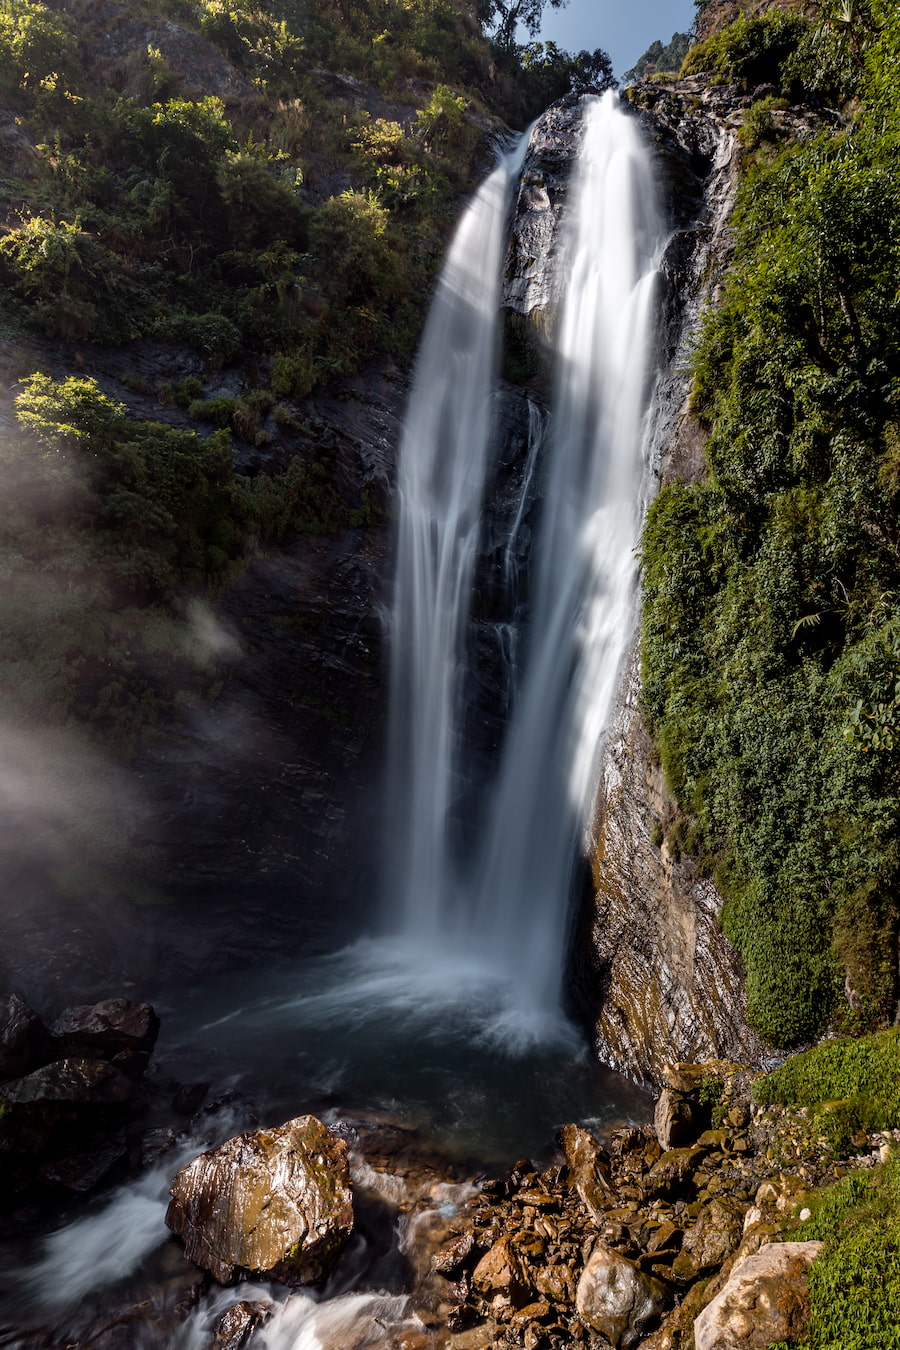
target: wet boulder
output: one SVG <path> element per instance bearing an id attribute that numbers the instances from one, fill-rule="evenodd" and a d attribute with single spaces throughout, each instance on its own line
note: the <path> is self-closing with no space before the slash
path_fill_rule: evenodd
<path id="1" fill-rule="evenodd" d="M 226 1285 L 245 1274 L 269 1277 L 289 1285 L 311 1284 L 324 1278 L 353 1227 L 347 1144 L 313 1116 L 301 1116 L 276 1129 L 246 1133 L 198 1156 L 174 1177 L 166 1223 L 183 1241 L 188 1258 Z"/>
<path id="2" fill-rule="evenodd" d="M 21 1195 L 38 1185 L 84 1195 L 103 1179 L 125 1154 L 126 1146 L 122 1126 L 137 1101 L 134 1085 L 113 1065 L 101 1060 L 68 1058 L 48 1065 L 0 1087 L 0 1153 L 9 1195 Z"/>
<path id="3" fill-rule="evenodd" d="M 115 1066 L 102 1060 L 68 1057 L 51 1063 L 26 1076 L 0 1086 L 0 1102 L 12 1113 L 18 1108 L 42 1108 L 67 1107 L 104 1109 L 129 1106 L 135 1098 L 135 1087 Z"/>
<path id="4" fill-rule="evenodd" d="M 520 1306 L 530 1298 L 530 1286 L 526 1270 L 516 1246 L 515 1235 L 506 1234 L 498 1239 L 481 1258 L 472 1274 L 472 1284 L 481 1296 L 497 1306 Z"/>
<path id="5" fill-rule="evenodd" d="M 582 1321 L 606 1338 L 618 1350 L 629 1350 L 638 1345 L 671 1301 L 671 1296 L 663 1283 L 645 1273 L 633 1262 L 603 1243 L 597 1242 L 579 1280 L 576 1295 L 576 1309 Z"/>
<path id="6" fill-rule="evenodd" d="M 121 999 L 108 999 L 92 1005 L 78 1006 L 66 1009 L 53 1024 L 50 1030 L 51 1038 L 63 1054 L 86 1054 L 103 1058 L 112 1058 L 122 1052 L 150 1052 L 156 1041 L 160 1025 L 158 1017 L 150 1004 Z"/>
<path id="7" fill-rule="evenodd" d="M 777 1342 L 800 1342 L 808 1325 L 810 1307 L 807 1280 L 808 1270 L 823 1244 L 819 1242 L 766 1243 L 759 1251 L 736 1264 L 723 1288 L 694 1321 L 695 1350 L 760 1350 Z"/>
<path id="8" fill-rule="evenodd" d="M 46 1029 L 41 1019 L 22 998 L 15 994 L 11 994 L 0 1000 L 0 1078 L 12 1078 L 26 1074 L 38 1066 L 43 1056 L 47 1035 Z"/>
<path id="9" fill-rule="evenodd" d="M 211 1350 L 243 1350 L 253 1332 L 270 1315 L 272 1304 L 242 1300 L 230 1306 L 216 1322 Z"/>

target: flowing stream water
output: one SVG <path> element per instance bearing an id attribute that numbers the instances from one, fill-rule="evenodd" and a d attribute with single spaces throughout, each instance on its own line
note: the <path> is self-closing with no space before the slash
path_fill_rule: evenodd
<path id="1" fill-rule="evenodd" d="M 426 327 L 407 415 L 398 470 L 396 573 L 391 620 L 391 827 L 381 930 L 334 955 L 210 983 L 163 1012 L 160 1064 L 177 1061 L 180 1072 L 238 1084 L 273 1121 L 310 1109 L 332 1120 L 357 1112 L 419 1130 L 447 1155 L 485 1166 L 550 1147 L 554 1127 L 572 1119 L 594 1126 L 643 1113 L 641 1098 L 596 1066 L 562 1008 L 562 985 L 573 874 L 591 807 L 616 685 L 634 624 L 636 546 L 642 510 L 656 267 L 663 242 L 649 160 L 635 125 L 610 95 L 584 102 L 583 130 L 561 242 L 562 301 L 554 336 L 555 380 L 549 419 L 532 403 L 519 492 L 499 555 L 508 618 L 498 626 L 506 672 L 509 716 L 491 776 L 473 795 L 467 767 L 467 695 L 474 656 L 473 601 L 482 554 L 485 495 L 493 470 L 500 311 L 508 232 L 528 137 L 503 157 L 465 212 L 450 249 Z M 10 1283 L 32 1320 L 103 1298 L 106 1287 L 163 1258 L 165 1187 L 180 1160 L 173 1155 L 51 1238 Z M 205 1295 L 170 1344 L 173 1350 L 207 1350 L 216 1317 L 240 1298 L 272 1304 L 272 1316 L 252 1341 L 263 1350 L 336 1350 L 396 1339 L 410 1315 L 404 1294 L 385 1281 L 360 1242 L 322 1292 L 292 1294 L 261 1284 Z M 412 1250 L 423 1214 L 451 1211 L 458 1198 L 451 1189 L 401 1224 L 399 1242 Z M 523 575 L 519 545 L 527 518 L 534 540 Z M 236 1123 L 227 1114 L 210 1128 L 223 1139 Z M 134 1330 L 133 1346 L 163 1344 Z M 65 1324 L 72 1344 L 80 1333 L 78 1318 Z"/>

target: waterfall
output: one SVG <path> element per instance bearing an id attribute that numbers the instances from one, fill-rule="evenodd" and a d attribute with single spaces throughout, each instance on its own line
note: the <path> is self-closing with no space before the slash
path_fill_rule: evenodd
<path id="1" fill-rule="evenodd" d="M 387 863 L 404 930 L 427 941 L 440 941 L 448 904 L 450 832 L 457 778 L 461 771 L 459 735 L 467 628 L 492 425 L 491 407 L 496 378 L 500 284 L 512 198 L 527 143 L 524 137 L 516 149 L 503 158 L 467 208 L 452 242 L 427 322 L 401 441 L 398 478 L 396 583 L 391 625 L 392 672 L 390 796 L 397 825 L 392 835 L 398 845 Z"/>
<path id="2" fill-rule="evenodd" d="M 507 646 L 516 652 L 516 687 L 494 778 L 479 811 L 480 839 L 465 850 L 453 847 L 454 806 L 465 765 L 462 695 L 480 513 L 487 474 L 502 244 L 512 164 L 498 167 L 468 211 L 454 242 L 430 316 L 401 450 L 397 568 L 392 635 L 395 802 L 399 805 L 400 861 L 389 881 L 401 896 L 403 933 L 418 946 L 421 960 L 468 952 L 512 994 L 506 1014 L 511 1031 L 558 1009 L 573 871 L 596 787 L 598 761 L 625 652 L 633 635 L 637 544 L 641 515 L 656 269 L 663 241 L 648 153 L 635 124 L 611 94 L 585 100 L 582 137 L 562 233 L 563 298 L 554 342 L 556 371 L 550 428 L 532 427 L 522 500 L 513 520 L 503 563 L 508 588 L 516 584 L 511 560 L 532 479 L 537 483 L 539 520 L 529 563 L 529 604 Z"/>

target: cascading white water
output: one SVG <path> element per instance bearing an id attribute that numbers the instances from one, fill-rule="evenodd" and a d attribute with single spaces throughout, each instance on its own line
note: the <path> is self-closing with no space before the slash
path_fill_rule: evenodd
<path id="1" fill-rule="evenodd" d="M 448 897 L 448 836 L 459 765 L 459 732 L 466 635 L 492 425 L 491 406 L 496 374 L 500 282 L 512 196 L 527 142 L 525 137 L 515 151 L 504 157 L 473 199 L 456 231 L 427 321 L 405 424 L 399 459 L 396 582 L 391 624 L 391 799 L 398 826 L 393 833 L 396 847 L 388 862 L 392 895 L 399 898 L 404 932 L 431 942 L 440 940 Z"/>
<path id="2" fill-rule="evenodd" d="M 564 236 L 565 295 L 556 342 L 557 371 L 552 426 L 546 438 L 538 535 L 529 565 L 533 600 L 525 627 L 523 672 L 489 800 L 483 807 L 484 837 L 473 868 L 461 869 L 447 841 L 459 757 L 461 669 L 478 532 L 477 514 L 486 468 L 485 356 L 468 354 L 480 371 L 477 383 L 450 388 L 466 358 L 451 345 L 464 331 L 453 322 L 460 306 L 473 313 L 467 282 L 447 282 L 436 300 L 429 337 L 440 327 L 441 342 L 421 364 L 400 459 L 400 526 L 394 631 L 395 691 L 393 715 L 402 727 L 405 867 L 400 878 L 407 935 L 445 955 L 455 949 L 471 952 L 515 994 L 507 1016 L 520 1034 L 531 1009 L 539 1036 L 544 1014 L 558 1007 L 573 865 L 595 785 L 598 756 L 623 658 L 633 632 L 637 541 L 641 514 L 644 439 L 656 269 L 663 242 L 649 157 L 635 124 L 611 94 L 585 100 L 583 133 Z M 476 247 L 485 261 L 488 251 L 472 229 L 457 236 L 450 276 L 470 277 L 456 251 Z M 496 283 L 479 287 L 479 302 L 496 304 Z M 485 307 L 481 342 L 493 342 Z M 456 441 L 459 462 L 448 460 L 451 438 Z M 418 384 L 439 374 L 438 390 Z M 443 421 L 452 408 L 453 436 Z"/>

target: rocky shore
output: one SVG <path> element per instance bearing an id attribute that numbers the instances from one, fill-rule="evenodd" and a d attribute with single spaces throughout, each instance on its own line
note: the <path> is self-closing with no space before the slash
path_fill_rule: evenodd
<path id="1" fill-rule="evenodd" d="M 93 1326 L 85 1345 L 114 1350 L 121 1326 L 161 1347 L 191 1318 L 191 1350 L 252 1350 L 258 1328 L 278 1322 L 292 1286 L 311 1285 L 321 1290 L 308 1306 L 323 1307 L 349 1289 L 387 1300 L 393 1310 L 376 1343 L 406 1350 L 485 1350 L 491 1346 L 541 1350 L 750 1350 L 802 1339 L 809 1313 L 806 1273 L 822 1244 L 794 1238 L 819 1189 L 886 1159 L 895 1141 L 889 1132 L 857 1132 L 841 1148 L 807 1109 L 757 1105 L 752 1091 L 759 1072 L 727 1060 L 666 1065 L 652 1125 L 615 1128 L 600 1139 L 575 1123 L 561 1127 L 550 1164 L 521 1159 L 502 1177 L 481 1177 L 435 1153 L 417 1131 L 389 1122 L 301 1117 L 259 1130 L 247 1102 L 231 1110 L 232 1137 L 185 1162 L 185 1140 L 205 1148 L 201 1120 L 206 1084 L 180 1086 L 145 1074 L 159 1024 L 151 1005 L 117 999 L 67 1010 L 49 1026 L 15 994 L 2 1001 L 0 1035 L 0 1149 L 3 1155 L 5 1228 L 37 1231 L 81 1198 L 161 1168 L 171 1200 L 158 1206 L 156 1294 L 148 1301 L 138 1282 L 98 1288 L 70 1315 L 71 1340 Z M 55 1346 L 59 1327 L 36 1330 L 32 1315 L 17 1341 L 13 1320 L 3 1324 L 11 1346 Z M 178 1239 L 165 1237 L 163 1217 Z"/>

